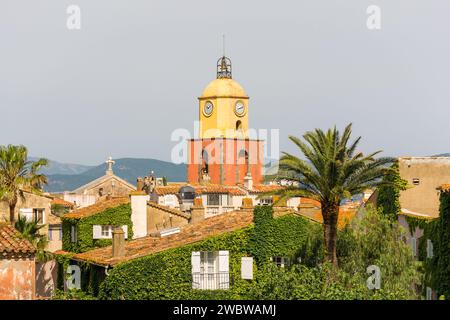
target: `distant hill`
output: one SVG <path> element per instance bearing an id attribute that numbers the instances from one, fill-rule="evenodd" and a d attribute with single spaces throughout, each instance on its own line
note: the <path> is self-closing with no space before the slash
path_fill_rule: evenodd
<path id="1" fill-rule="evenodd" d="M 442 154 L 434 155 L 434 157 L 450 157 L 450 153 L 444 153 Z"/>
<path id="2" fill-rule="evenodd" d="M 183 164 L 177 165 L 169 162 L 151 159 L 123 158 L 121 159 L 115 159 L 115 164 L 113 167 L 114 174 L 135 185 L 137 177 L 142 177 L 148 175 L 152 170 L 158 178 L 165 176 L 169 182 L 177 182 L 186 181 L 186 166 Z M 47 175 L 49 182 L 45 189 L 47 192 L 54 192 L 71 191 L 95 179 L 105 175 L 106 168 L 106 164 L 102 164 L 97 166 L 88 168 L 87 170 L 78 174 L 51 174 Z"/>
<path id="3" fill-rule="evenodd" d="M 40 172 L 46 175 L 60 174 L 67 175 L 77 175 L 82 173 L 94 167 L 95 166 L 79 165 L 80 164 L 63 163 L 51 160 L 48 160 L 49 162 L 48 166 L 45 167 L 40 170 Z M 40 158 L 36 157 L 29 157 L 30 162 L 31 161 L 36 161 Z"/>

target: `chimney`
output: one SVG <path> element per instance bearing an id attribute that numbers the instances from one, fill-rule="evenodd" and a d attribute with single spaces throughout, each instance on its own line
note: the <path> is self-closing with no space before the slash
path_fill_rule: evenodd
<path id="1" fill-rule="evenodd" d="M 203 205 L 202 200 L 201 198 L 196 198 L 195 200 L 194 198 L 194 203 L 191 209 L 191 216 L 190 223 L 196 223 L 205 219 L 205 209 Z"/>
<path id="2" fill-rule="evenodd" d="M 250 171 L 244 178 L 244 187 L 249 190 L 252 190 L 253 188 L 253 182 L 252 177 Z"/>
<path id="3" fill-rule="evenodd" d="M 147 203 L 150 199 L 150 196 L 143 191 L 134 191 L 130 193 L 131 203 L 131 218 L 133 226 L 133 239 L 147 236 Z"/>
<path id="4" fill-rule="evenodd" d="M 143 179 L 140 177 L 138 177 L 137 180 L 137 191 L 142 191 L 143 189 L 144 184 L 143 183 Z"/>
<path id="5" fill-rule="evenodd" d="M 119 226 L 115 226 L 113 230 L 112 249 L 112 255 L 114 258 L 119 257 L 121 257 L 125 255 L 125 240 L 124 233 L 123 229 Z"/>

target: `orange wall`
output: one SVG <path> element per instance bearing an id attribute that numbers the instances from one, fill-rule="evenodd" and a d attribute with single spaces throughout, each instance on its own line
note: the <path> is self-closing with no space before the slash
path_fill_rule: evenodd
<path id="1" fill-rule="evenodd" d="M 0 258 L 0 300 L 30 300 L 35 298 L 35 260 L 33 256 L 32 258 Z"/>
<path id="2" fill-rule="evenodd" d="M 221 138 L 217 139 L 190 140 L 188 146 L 189 154 L 188 158 L 187 175 L 189 183 L 199 183 L 199 168 L 201 168 L 201 155 L 204 148 L 208 153 L 209 162 L 208 166 L 211 183 L 215 184 L 234 185 L 237 183 L 243 183 L 247 170 L 247 166 L 242 156 L 237 164 L 238 155 L 240 150 L 246 150 L 249 155 L 250 171 L 255 184 L 261 183 L 263 178 L 262 172 L 263 168 L 264 153 L 263 151 L 264 141 L 259 140 L 241 139 L 224 139 Z M 223 181 L 221 181 L 221 175 L 223 175 Z"/>

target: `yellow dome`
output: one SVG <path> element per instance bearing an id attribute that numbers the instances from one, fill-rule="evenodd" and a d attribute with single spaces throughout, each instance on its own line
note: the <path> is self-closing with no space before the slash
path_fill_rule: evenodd
<path id="1" fill-rule="evenodd" d="M 202 93 L 202 97 L 247 97 L 246 93 L 240 84 L 232 79 L 226 78 L 220 78 L 214 80 L 209 83 Z"/>

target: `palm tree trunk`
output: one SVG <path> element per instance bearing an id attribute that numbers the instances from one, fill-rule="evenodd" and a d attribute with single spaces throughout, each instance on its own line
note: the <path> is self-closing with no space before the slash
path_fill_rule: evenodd
<path id="1" fill-rule="evenodd" d="M 324 223 L 324 242 L 326 250 L 326 260 L 331 263 L 335 266 L 338 264 L 336 251 L 337 235 L 337 224 L 339 212 L 339 204 L 333 203 L 329 203 L 325 204 L 322 204 L 322 212 Z"/>
<path id="2" fill-rule="evenodd" d="M 14 225 L 15 223 L 15 212 L 16 202 L 13 202 L 9 204 L 10 220 L 11 225 Z"/>

